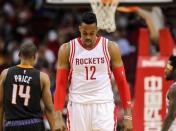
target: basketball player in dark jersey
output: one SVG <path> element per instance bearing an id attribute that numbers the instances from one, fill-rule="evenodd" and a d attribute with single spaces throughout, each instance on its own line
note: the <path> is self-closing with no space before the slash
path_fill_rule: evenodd
<path id="1" fill-rule="evenodd" d="M 175 117 L 176 113 L 176 55 L 171 55 L 173 56 L 170 56 L 169 60 L 165 69 L 165 76 L 166 80 L 173 80 L 174 82 L 169 89 L 167 96 L 168 105 L 166 106 L 168 106 L 168 110 L 167 114 L 163 123 L 162 130 L 160 131 L 176 131 L 176 121 Z"/>
<path id="2" fill-rule="evenodd" d="M 43 115 L 40 104 L 41 100 L 42 100 L 45 106 L 45 112 L 49 122 L 52 131 L 56 131 L 57 125 L 54 113 L 52 99 L 50 91 L 50 83 L 48 75 L 33 68 L 35 61 L 37 50 L 34 44 L 28 42 L 22 44 L 20 48 L 19 55 L 21 61 L 19 65 L 6 69 L 1 73 L 0 80 L 0 131 L 45 131 L 42 118 Z"/>

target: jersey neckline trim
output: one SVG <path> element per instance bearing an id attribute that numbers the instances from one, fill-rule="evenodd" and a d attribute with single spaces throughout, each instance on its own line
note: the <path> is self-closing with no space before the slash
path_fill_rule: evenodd
<path id="1" fill-rule="evenodd" d="M 33 68 L 33 66 L 29 65 L 24 65 L 21 64 L 17 65 L 17 67 L 24 68 Z"/>
<path id="2" fill-rule="evenodd" d="M 95 48 L 98 44 L 100 40 L 100 38 L 102 37 L 98 36 L 94 45 L 91 49 L 87 49 L 84 47 L 80 37 L 77 38 L 78 42 L 81 46 L 82 47 L 86 50 L 90 51 L 91 50 Z"/>

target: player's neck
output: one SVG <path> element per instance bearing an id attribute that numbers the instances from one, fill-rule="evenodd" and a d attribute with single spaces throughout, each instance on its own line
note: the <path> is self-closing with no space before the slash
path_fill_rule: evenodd
<path id="1" fill-rule="evenodd" d="M 33 63 L 29 60 L 21 60 L 20 65 L 31 66 L 33 66 Z"/>

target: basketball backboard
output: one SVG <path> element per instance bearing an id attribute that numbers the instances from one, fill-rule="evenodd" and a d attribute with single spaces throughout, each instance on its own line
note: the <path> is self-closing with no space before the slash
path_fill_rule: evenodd
<path id="1" fill-rule="evenodd" d="M 175 3 L 175 0 L 120 0 L 120 4 L 125 5 L 123 4 L 128 5 L 137 5 L 141 4 L 143 5 L 147 4 L 145 5 L 150 4 L 148 5 L 152 4 L 153 5 L 157 4 L 158 5 L 162 4 L 167 5 L 165 4 L 169 5 L 173 5 L 171 4 Z M 89 4 L 89 0 L 45 0 L 45 3 L 50 4 Z"/>

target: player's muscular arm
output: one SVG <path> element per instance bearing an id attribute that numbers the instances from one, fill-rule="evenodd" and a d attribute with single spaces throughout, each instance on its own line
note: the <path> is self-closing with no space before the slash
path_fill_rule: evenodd
<path id="1" fill-rule="evenodd" d="M 110 55 L 111 61 L 111 69 L 113 70 L 117 67 L 124 65 L 123 64 L 121 57 L 121 53 L 119 48 L 117 44 L 111 41 L 109 41 L 108 48 L 108 50 Z"/>
<path id="2" fill-rule="evenodd" d="M 167 114 L 162 127 L 162 131 L 168 131 L 169 128 L 175 118 L 176 108 L 176 85 L 175 85 L 169 89 L 169 92 L 167 98 L 168 96 L 169 101 L 168 114 Z"/>
<path id="3" fill-rule="evenodd" d="M 62 115 L 62 111 L 64 107 L 65 103 L 66 95 L 66 87 L 67 87 L 69 71 L 70 67 L 69 63 L 70 49 L 70 44 L 68 43 L 66 43 L 62 45 L 59 50 L 58 55 L 57 71 L 56 76 L 56 87 L 54 97 L 54 108 L 56 112 L 57 119 L 59 120 L 59 129 L 61 130 L 65 130 L 65 124 Z"/>
<path id="4" fill-rule="evenodd" d="M 3 70 L 0 76 L 0 131 L 3 131 L 3 118 L 4 112 L 3 107 L 4 109 L 3 103 L 3 98 L 4 100 L 3 96 L 4 97 L 3 91 L 4 93 L 3 89 L 4 87 L 4 83 L 8 70 L 9 69 L 4 69 L 6 70 Z"/>
<path id="5" fill-rule="evenodd" d="M 44 105 L 44 110 L 46 114 L 48 120 L 51 128 L 51 131 L 55 131 L 57 128 L 57 124 L 54 112 L 54 109 L 53 105 L 52 96 L 50 90 L 50 81 L 48 75 L 42 72 L 40 74 L 40 78 L 42 89 L 42 98 Z"/>
<path id="6" fill-rule="evenodd" d="M 119 92 L 120 96 L 120 98 L 122 102 L 124 109 L 124 123 L 125 129 L 131 131 L 132 129 L 132 120 L 131 103 L 130 92 L 126 78 L 125 73 L 124 67 L 123 64 L 121 57 L 121 53 L 119 48 L 115 42 L 110 41 L 108 45 L 108 50 L 110 55 L 111 61 L 111 68 L 113 72 Z"/>
<path id="7" fill-rule="evenodd" d="M 59 50 L 58 54 L 57 69 L 65 69 L 69 70 L 70 65 L 69 64 L 70 49 L 70 44 L 68 43 L 66 43 L 62 45 Z"/>

